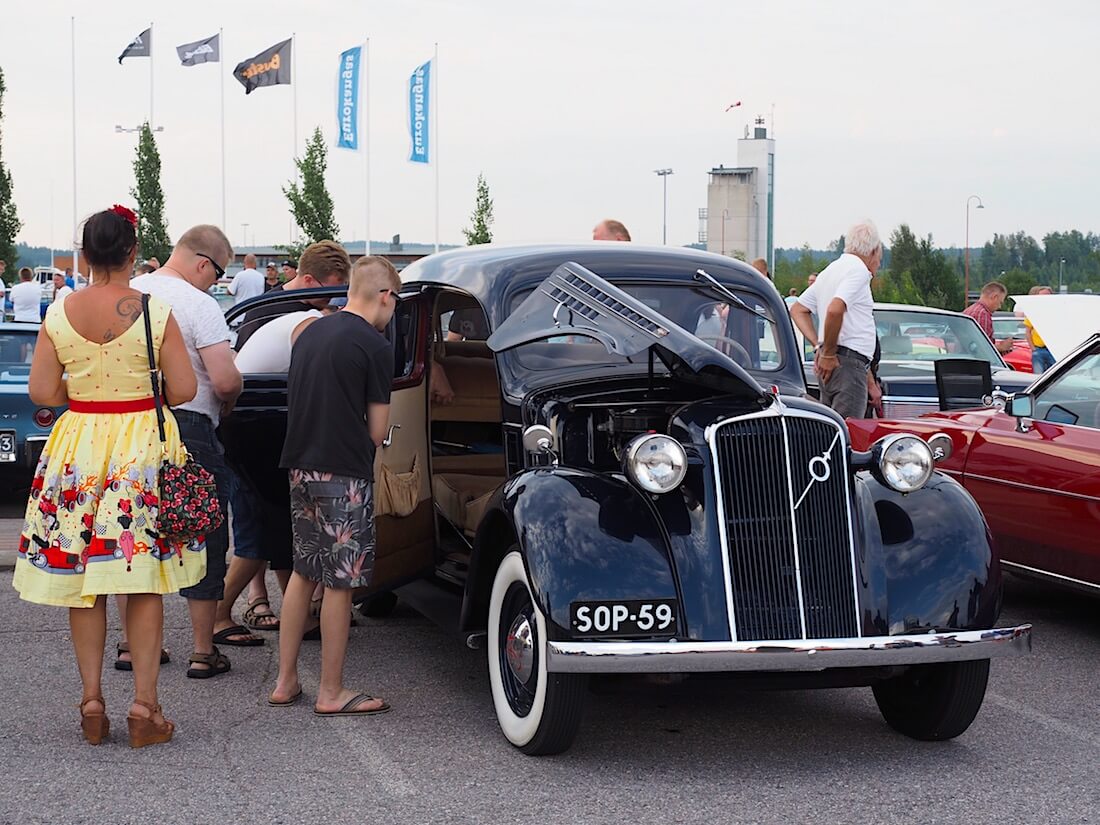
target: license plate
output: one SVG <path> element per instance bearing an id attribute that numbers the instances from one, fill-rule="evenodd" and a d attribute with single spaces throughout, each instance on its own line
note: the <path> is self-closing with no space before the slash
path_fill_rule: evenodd
<path id="1" fill-rule="evenodd" d="M 16 437 L 14 431 L 0 431 L 0 462 L 5 463 L 12 463 L 16 461 Z"/>
<path id="2" fill-rule="evenodd" d="M 673 598 L 651 600 L 573 602 L 570 607 L 570 620 L 573 631 L 579 635 L 628 637 L 633 636 L 672 636 L 676 634 L 676 614 L 677 602 Z"/>

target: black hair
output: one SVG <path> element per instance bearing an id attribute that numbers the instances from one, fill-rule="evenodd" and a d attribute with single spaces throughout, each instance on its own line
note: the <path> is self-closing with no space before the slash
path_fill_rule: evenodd
<path id="1" fill-rule="evenodd" d="M 125 265 L 136 244 L 136 228 L 124 217 L 111 210 L 104 210 L 93 215 L 86 220 L 83 227 L 81 248 L 85 257 L 90 265 L 97 268 L 118 269 Z"/>

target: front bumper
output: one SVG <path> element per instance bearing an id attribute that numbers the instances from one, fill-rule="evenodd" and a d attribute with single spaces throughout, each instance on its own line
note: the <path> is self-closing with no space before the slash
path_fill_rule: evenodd
<path id="1" fill-rule="evenodd" d="M 821 671 L 832 668 L 892 666 L 973 660 L 1029 654 L 1031 650 L 1031 624 L 1016 627 L 951 633 L 936 633 L 837 639 L 798 640 L 777 642 L 684 642 L 675 640 L 660 642 L 569 642 L 551 641 L 547 643 L 547 671 L 564 673 L 649 673 Z"/>

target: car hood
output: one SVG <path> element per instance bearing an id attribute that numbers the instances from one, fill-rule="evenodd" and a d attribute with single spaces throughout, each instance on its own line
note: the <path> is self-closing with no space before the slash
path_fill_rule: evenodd
<path id="1" fill-rule="evenodd" d="M 594 339 L 604 346 L 608 353 L 625 357 L 634 357 L 650 351 L 665 365 L 674 377 L 709 386 L 739 397 L 763 401 L 768 395 L 755 379 L 733 360 L 646 305 L 579 264 L 568 261 L 555 269 L 492 334 L 487 341 L 489 348 L 498 353 L 540 340 L 575 335 Z"/>
<path id="2" fill-rule="evenodd" d="M 1027 295 L 1013 296 L 1016 310 L 1023 313 L 1032 324 L 1056 360 L 1063 359 L 1093 335 L 1100 331 L 1098 316 L 1100 312 L 1100 295 L 1090 294 L 1056 294 L 1052 295 Z"/>

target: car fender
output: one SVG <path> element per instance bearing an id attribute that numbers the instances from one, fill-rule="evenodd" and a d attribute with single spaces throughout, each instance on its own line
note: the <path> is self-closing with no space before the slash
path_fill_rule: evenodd
<path id="1" fill-rule="evenodd" d="M 937 471 L 922 489 L 904 495 L 878 482 L 868 471 L 857 473 L 854 485 L 863 533 L 861 567 L 864 591 L 862 603 L 876 632 L 892 634 L 943 628 L 974 630 L 993 627 L 1000 612 L 1002 597 L 1002 575 L 991 532 L 977 503 L 957 481 Z"/>
<path id="2" fill-rule="evenodd" d="M 556 639 L 570 639 L 570 604 L 575 601 L 613 601 L 651 599 L 679 599 L 668 542 L 658 518 L 646 496 L 623 479 L 573 468 L 546 467 L 528 470 L 507 481 L 490 504 L 476 534 L 461 619 L 463 629 L 472 630 L 483 626 L 494 570 L 512 542 L 516 543 L 523 557 L 534 600 L 546 618 L 549 636 Z"/>

